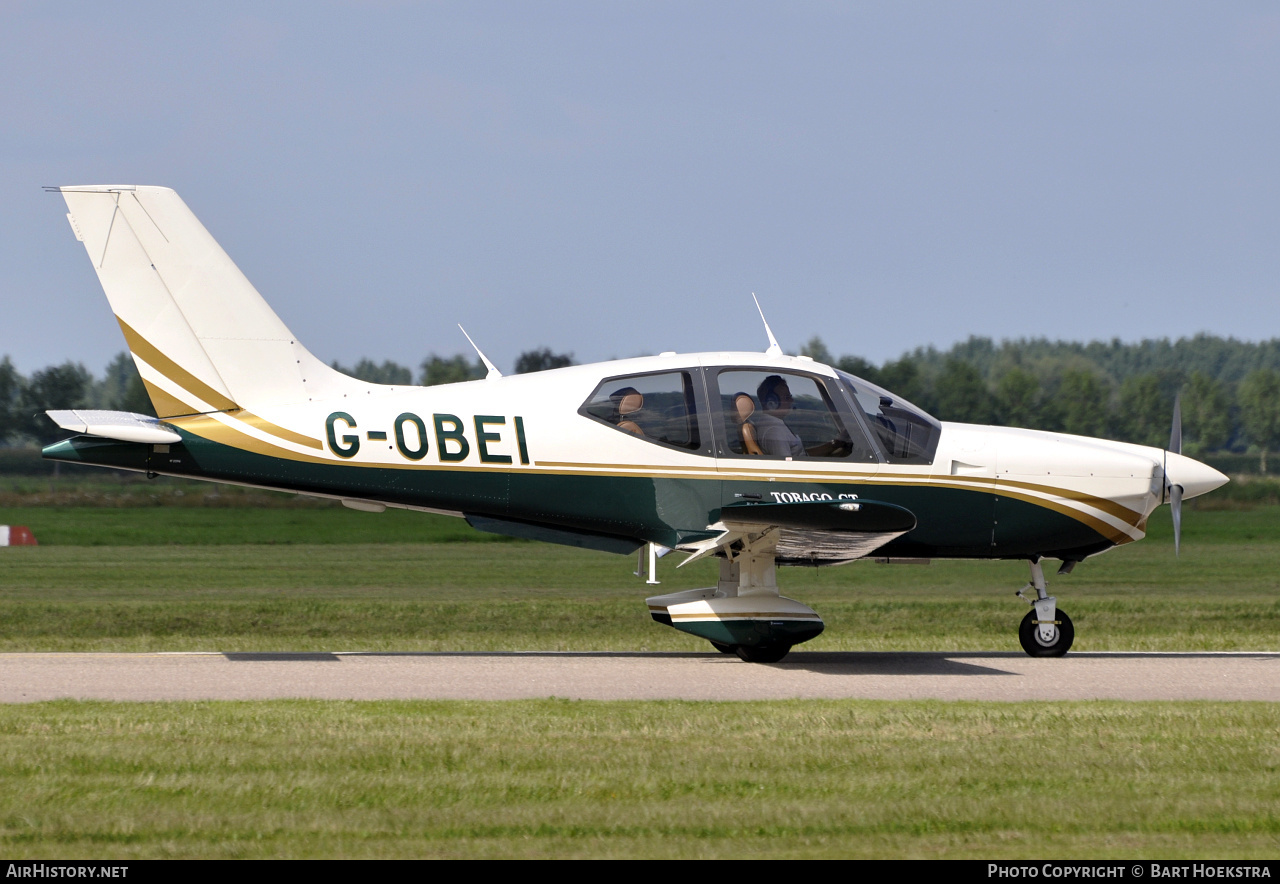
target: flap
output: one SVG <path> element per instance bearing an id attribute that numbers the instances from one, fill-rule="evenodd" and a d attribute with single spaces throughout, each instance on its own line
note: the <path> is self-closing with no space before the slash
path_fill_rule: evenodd
<path id="1" fill-rule="evenodd" d="M 880 501 L 858 499 L 789 503 L 763 503 L 745 502 L 729 504 L 722 508 L 721 520 L 726 523 L 844 532 L 875 533 L 903 532 L 916 528 L 916 518 L 912 512 L 900 506 Z"/>
<path id="2" fill-rule="evenodd" d="M 747 547 L 765 550 L 780 564 L 832 565 L 850 562 L 866 556 L 916 527 L 916 518 L 908 509 L 890 503 L 857 499 L 794 503 L 734 503 L 721 508 L 721 521 L 708 527 L 719 532 L 716 536 L 695 543 L 681 544 L 680 548 L 691 553 L 681 566 L 713 554 L 733 554 Z"/>

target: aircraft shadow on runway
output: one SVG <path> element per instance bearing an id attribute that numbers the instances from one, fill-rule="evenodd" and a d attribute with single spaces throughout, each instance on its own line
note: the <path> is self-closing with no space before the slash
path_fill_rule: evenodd
<path id="1" fill-rule="evenodd" d="M 1018 673 L 962 661 L 951 655 L 940 653 L 903 652 L 809 652 L 790 655 L 776 666 L 792 669 L 803 669 L 826 675 L 940 676 L 991 676 L 995 675 L 1012 676 Z M 984 653 L 985 658 L 992 656 Z"/>
<path id="2" fill-rule="evenodd" d="M 223 655 L 229 662 L 340 662 L 344 656 L 359 657 L 510 657 L 670 659 L 709 660 L 744 667 L 766 665 L 770 668 L 811 671 L 825 675 L 966 676 L 1016 675 L 1017 673 L 955 659 L 961 656 L 979 656 L 986 659 L 1000 654 L 987 653 L 966 655 L 920 652 L 794 652 L 778 664 L 746 664 L 717 655 L 680 652 L 446 652 L 227 652 Z"/>

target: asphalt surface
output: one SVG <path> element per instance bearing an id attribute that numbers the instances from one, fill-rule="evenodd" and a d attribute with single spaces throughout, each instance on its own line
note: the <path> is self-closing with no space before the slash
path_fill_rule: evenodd
<path id="1" fill-rule="evenodd" d="M 1033 659 L 1020 654 L 970 653 L 829 653 L 796 651 L 777 665 L 748 664 L 728 655 L 688 653 L 0 653 L 0 702 L 13 703 L 65 698 L 131 701 L 308 698 L 335 699 L 502 699 L 528 698 L 746 700 L 802 698 L 859 698 L 1022 701 L 1031 700 L 1280 700 L 1280 653 L 1074 653 L 1059 659 Z"/>

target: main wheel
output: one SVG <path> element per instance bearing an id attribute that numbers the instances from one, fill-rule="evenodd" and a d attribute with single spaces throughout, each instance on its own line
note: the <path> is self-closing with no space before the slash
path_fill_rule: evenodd
<path id="1" fill-rule="evenodd" d="M 709 640 L 711 645 L 719 652 L 722 654 L 731 655 L 736 653 L 736 647 L 731 645 L 724 644 Z"/>
<path id="2" fill-rule="evenodd" d="M 741 660 L 753 663 L 775 663 L 781 661 L 791 649 L 790 645 L 773 645 L 752 647 L 744 646 L 738 646 L 734 649 Z"/>
<path id="3" fill-rule="evenodd" d="M 1065 655 L 1073 644 L 1074 636 L 1074 629 L 1071 619 L 1059 608 L 1056 613 L 1057 623 L 1055 627 L 1053 641 L 1046 644 L 1041 637 L 1036 620 L 1036 612 L 1033 607 L 1023 619 L 1019 628 L 1019 640 L 1025 652 L 1032 657 L 1060 657 Z"/>

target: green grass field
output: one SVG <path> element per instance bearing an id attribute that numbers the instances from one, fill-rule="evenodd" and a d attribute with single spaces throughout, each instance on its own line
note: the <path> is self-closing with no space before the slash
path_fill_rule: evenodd
<path id="1" fill-rule="evenodd" d="M 542 702 L 43 703 L 0 707 L 0 851 L 14 858 L 271 857 L 684 857 L 1275 858 L 1280 846 L 1280 703 L 983 703 L 811 701 L 756 703 Z M 0 524 L 29 524 L 43 545 L 0 550 L 0 650 L 706 650 L 705 643 L 649 621 L 633 558 L 479 536 L 460 521 L 399 511 L 372 515 L 329 506 L 118 506 L 90 497 L 79 506 L 0 506 Z M 1153 519 L 1149 539 L 1090 560 L 1050 585 L 1077 625 L 1077 649 L 1280 650 L 1280 507 L 1186 512 L 1183 555 L 1175 560 L 1166 510 Z M 1012 595 L 1028 575 L 1017 562 L 936 562 L 928 567 L 874 565 L 780 571 L 783 590 L 820 610 L 828 630 L 807 649 L 1017 650 L 1015 627 L 1026 606 Z M 674 556 L 660 563 L 661 593 L 714 582 L 713 563 L 675 570 Z"/>
<path id="2" fill-rule="evenodd" d="M 704 650 L 705 643 L 649 621 L 644 596 L 714 583 L 716 565 L 705 561 L 677 571 L 678 553 L 661 561 L 656 590 L 633 577 L 633 558 L 548 545 L 505 540 L 476 532 L 458 519 L 398 511 L 374 515 L 330 506 L 283 509 L 200 507 L 29 507 L 0 509 L 0 522 L 32 526 L 42 546 L 6 548 L 0 556 L 0 650 Z M 1078 650 L 1280 650 L 1280 506 L 1248 510 L 1187 513 L 1182 557 L 1174 558 L 1166 510 L 1152 519 L 1150 538 L 1085 562 L 1070 576 L 1051 578 L 1051 588 L 1076 624 Z M 805 647 L 814 650 L 1017 650 L 1016 625 L 1026 608 L 1012 593 L 1027 580 L 1027 567 L 1019 562 L 936 562 L 928 566 L 884 566 L 863 562 L 838 568 L 781 570 L 783 591 L 815 607 L 826 619 L 828 631 Z"/>
<path id="3" fill-rule="evenodd" d="M 549 700 L 512 702 L 53 703 L 0 708 L 0 847 L 9 857 L 685 857 L 1274 858 L 1280 848 L 1280 704 L 1086 703 L 994 704 L 921 702 L 801 701 L 760 703 L 588 702 Z"/>

